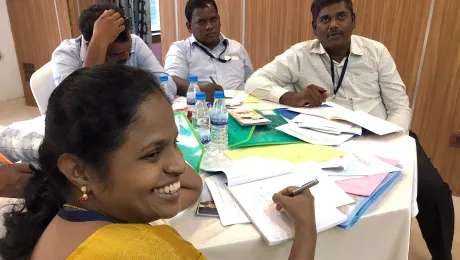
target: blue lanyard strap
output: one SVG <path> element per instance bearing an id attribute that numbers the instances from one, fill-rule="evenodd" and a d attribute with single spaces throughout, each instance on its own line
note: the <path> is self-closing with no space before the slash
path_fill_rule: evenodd
<path id="1" fill-rule="evenodd" d="M 111 218 L 100 213 L 95 211 L 86 211 L 68 210 L 62 209 L 58 212 L 58 216 L 63 219 L 67 221 L 73 222 L 77 222 L 98 221 L 103 221 L 113 223 L 124 223 L 124 222 Z"/>

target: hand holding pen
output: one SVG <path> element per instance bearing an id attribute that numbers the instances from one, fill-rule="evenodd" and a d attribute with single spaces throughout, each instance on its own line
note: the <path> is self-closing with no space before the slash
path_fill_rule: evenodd
<path id="1" fill-rule="evenodd" d="M 312 228 L 314 227 L 316 233 L 315 217 L 314 212 L 314 197 L 308 189 L 319 183 L 316 179 L 299 188 L 297 187 L 289 187 L 284 189 L 278 193 L 274 194 L 273 200 L 276 204 L 276 210 L 280 211 L 283 209 L 293 218 L 297 225 L 306 226 Z"/>

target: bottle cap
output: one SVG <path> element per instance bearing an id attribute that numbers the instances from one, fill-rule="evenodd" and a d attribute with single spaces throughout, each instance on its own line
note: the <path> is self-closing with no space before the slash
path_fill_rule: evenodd
<path id="1" fill-rule="evenodd" d="M 206 93 L 202 92 L 197 92 L 196 95 L 196 100 L 205 100 L 206 98 Z"/>
<path id="2" fill-rule="evenodd" d="M 190 75 L 189 78 L 189 82 L 192 83 L 197 83 L 198 81 L 198 77 L 193 75 Z"/>
<path id="3" fill-rule="evenodd" d="M 224 91 L 218 91 L 214 92 L 214 98 L 219 99 L 225 98 Z"/>

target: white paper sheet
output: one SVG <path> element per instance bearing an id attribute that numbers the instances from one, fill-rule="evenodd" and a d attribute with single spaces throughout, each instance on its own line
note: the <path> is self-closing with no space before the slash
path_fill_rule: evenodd
<path id="1" fill-rule="evenodd" d="M 294 234 L 293 221 L 284 211 L 280 212 L 276 211 L 272 198 L 273 194 L 283 189 L 288 186 L 300 186 L 316 178 L 321 174 L 319 168 L 312 162 L 297 166 L 299 170 L 291 174 L 272 178 L 236 186 L 228 188 L 237 201 L 242 207 L 269 245 L 274 245 L 284 242 L 293 238 Z M 330 186 L 326 181 L 319 180 L 320 183 L 310 190 L 315 197 L 315 211 L 317 231 L 320 232 L 346 221 L 346 216 L 342 213 L 331 203 L 335 201 L 336 196 L 331 194 L 335 194 L 335 190 L 329 190 Z M 349 197 L 341 189 L 337 187 L 343 195 Z"/>
<path id="2" fill-rule="evenodd" d="M 299 114 L 299 115 L 292 119 L 292 121 L 296 123 L 299 127 L 303 127 L 319 129 L 328 130 L 332 131 L 333 130 L 339 132 L 339 133 L 349 131 L 354 125 L 355 124 L 349 122 L 343 121 L 333 120 L 329 120 L 322 117 L 315 116 L 304 114 Z"/>
<path id="3" fill-rule="evenodd" d="M 249 93 L 243 92 L 241 93 L 236 93 L 232 99 L 226 99 L 225 102 L 226 106 L 230 106 L 230 107 L 242 105 L 246 100 L 249 96 Z"/>
<path id="4" fill-rule="evenodd" d="M 339 176 L 363 176 L 400 171 L 401 169 L 390 165 L 377 158 L 375 155 L 367 153 L 354 151 L 354 152 L 345 155 L 342 160 L 346 161 L 346 168 L 342 171 L 331 171 L 329 170 L 325 172 L 332 177 L 334 175 Z"/>
<path id="5" fill-rule="evenodd" d="M 236 90 L 224 90 L 225 99 L 226 98 L 233 98 L 236 94 Z"/>
<path id="6" fill-rule="evenodd" d="M 250 157 L 239 160 L 225 161 L 216 165 L 204 167 L 206 171 L 219 172 L 224 172 L 227 178 L 229 187 L 255 181 L 291 173 L 294 171 L 293 165 L 289 161 L 270 158 L 256 157 Z"/>
<path id="7" fill-rule="evenodd" d="M 312 144 L 321 145 L 328 145 L 332 146 L 339 145 L 344 142 L 352 138 L 354 134 L 343 133 L 338 135 L 323 133 L 309 129 L 297 127 L 295 124 L 286 124 L 275 128 L 278 130 Z"/>
<path id="8" fill-rule="evenodd" d="M 343 161 L 341 157 L 334 159 L 322 162 L 321 162 L 317 164 L 319 168 L 323 169 L 323 171 L 326 169 L 336 169 L 342 171 L 345 169 L 345 166 Z"/>
<path id="9" fill-rule="evenodd" d="M 250 221 L 238 204 L 236 203 L 226 187 L 226 179 L 224 174 L 218 174 L 205 178 L 206 184 L 211 193 L 218 212 L 219 214 L 220 220 L 223 226 L 226 226 L 235 224 L 250 223 Z"/>
<path id="10" fill-rule="evenodd" d="M 379 135 L 385 135 L 390 133 L 399 132 L 403 132 L 404 129 L 394 124 L 382 119 L 375 117 L 364 112 L 358 111 L 353 111 L 340 106 L 335 104 L 331 104 L 331 102 L 326 102 L 327 105 L 331 105 L 334 107 L 324 107 L 326 106 L 311 108 L 290 108 L 290 110 L 296 112 L 308 115 L 321 117 L 330 120 L 343 120 L 355 124 L 364 128 L 370 131 Z"/>

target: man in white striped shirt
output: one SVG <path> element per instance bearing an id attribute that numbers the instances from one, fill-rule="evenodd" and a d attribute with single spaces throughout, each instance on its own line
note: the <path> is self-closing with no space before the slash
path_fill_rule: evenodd
<path id="1" fill-rule="evenodd" d="M 389 52 L 383 44 L 363 37 L 352 35 L 356 22 L 351 0 L 314 0 L 311 8 L 314 32 L 318 39 L 297 44 L 254 73 L 248 80 L 245 87 L 248 92 L 262 99 L 295 107 L 308 106 L 312 107 L 321 105 L 326 99 L 355 111 L 362 111 L 391 122 L 409 130 L 412 115 L 405 86 L 397 70 L 396 65 Z M 452 259 L 451 251 L 454 227 L 454 211 L 450 188 L 444 182 L 419 143 L 415 134 L 409 134 L 416 139 L 419 172 L 417 202 L 420 210 L 417 217 L 423 236 L 434 259 Z"/>

